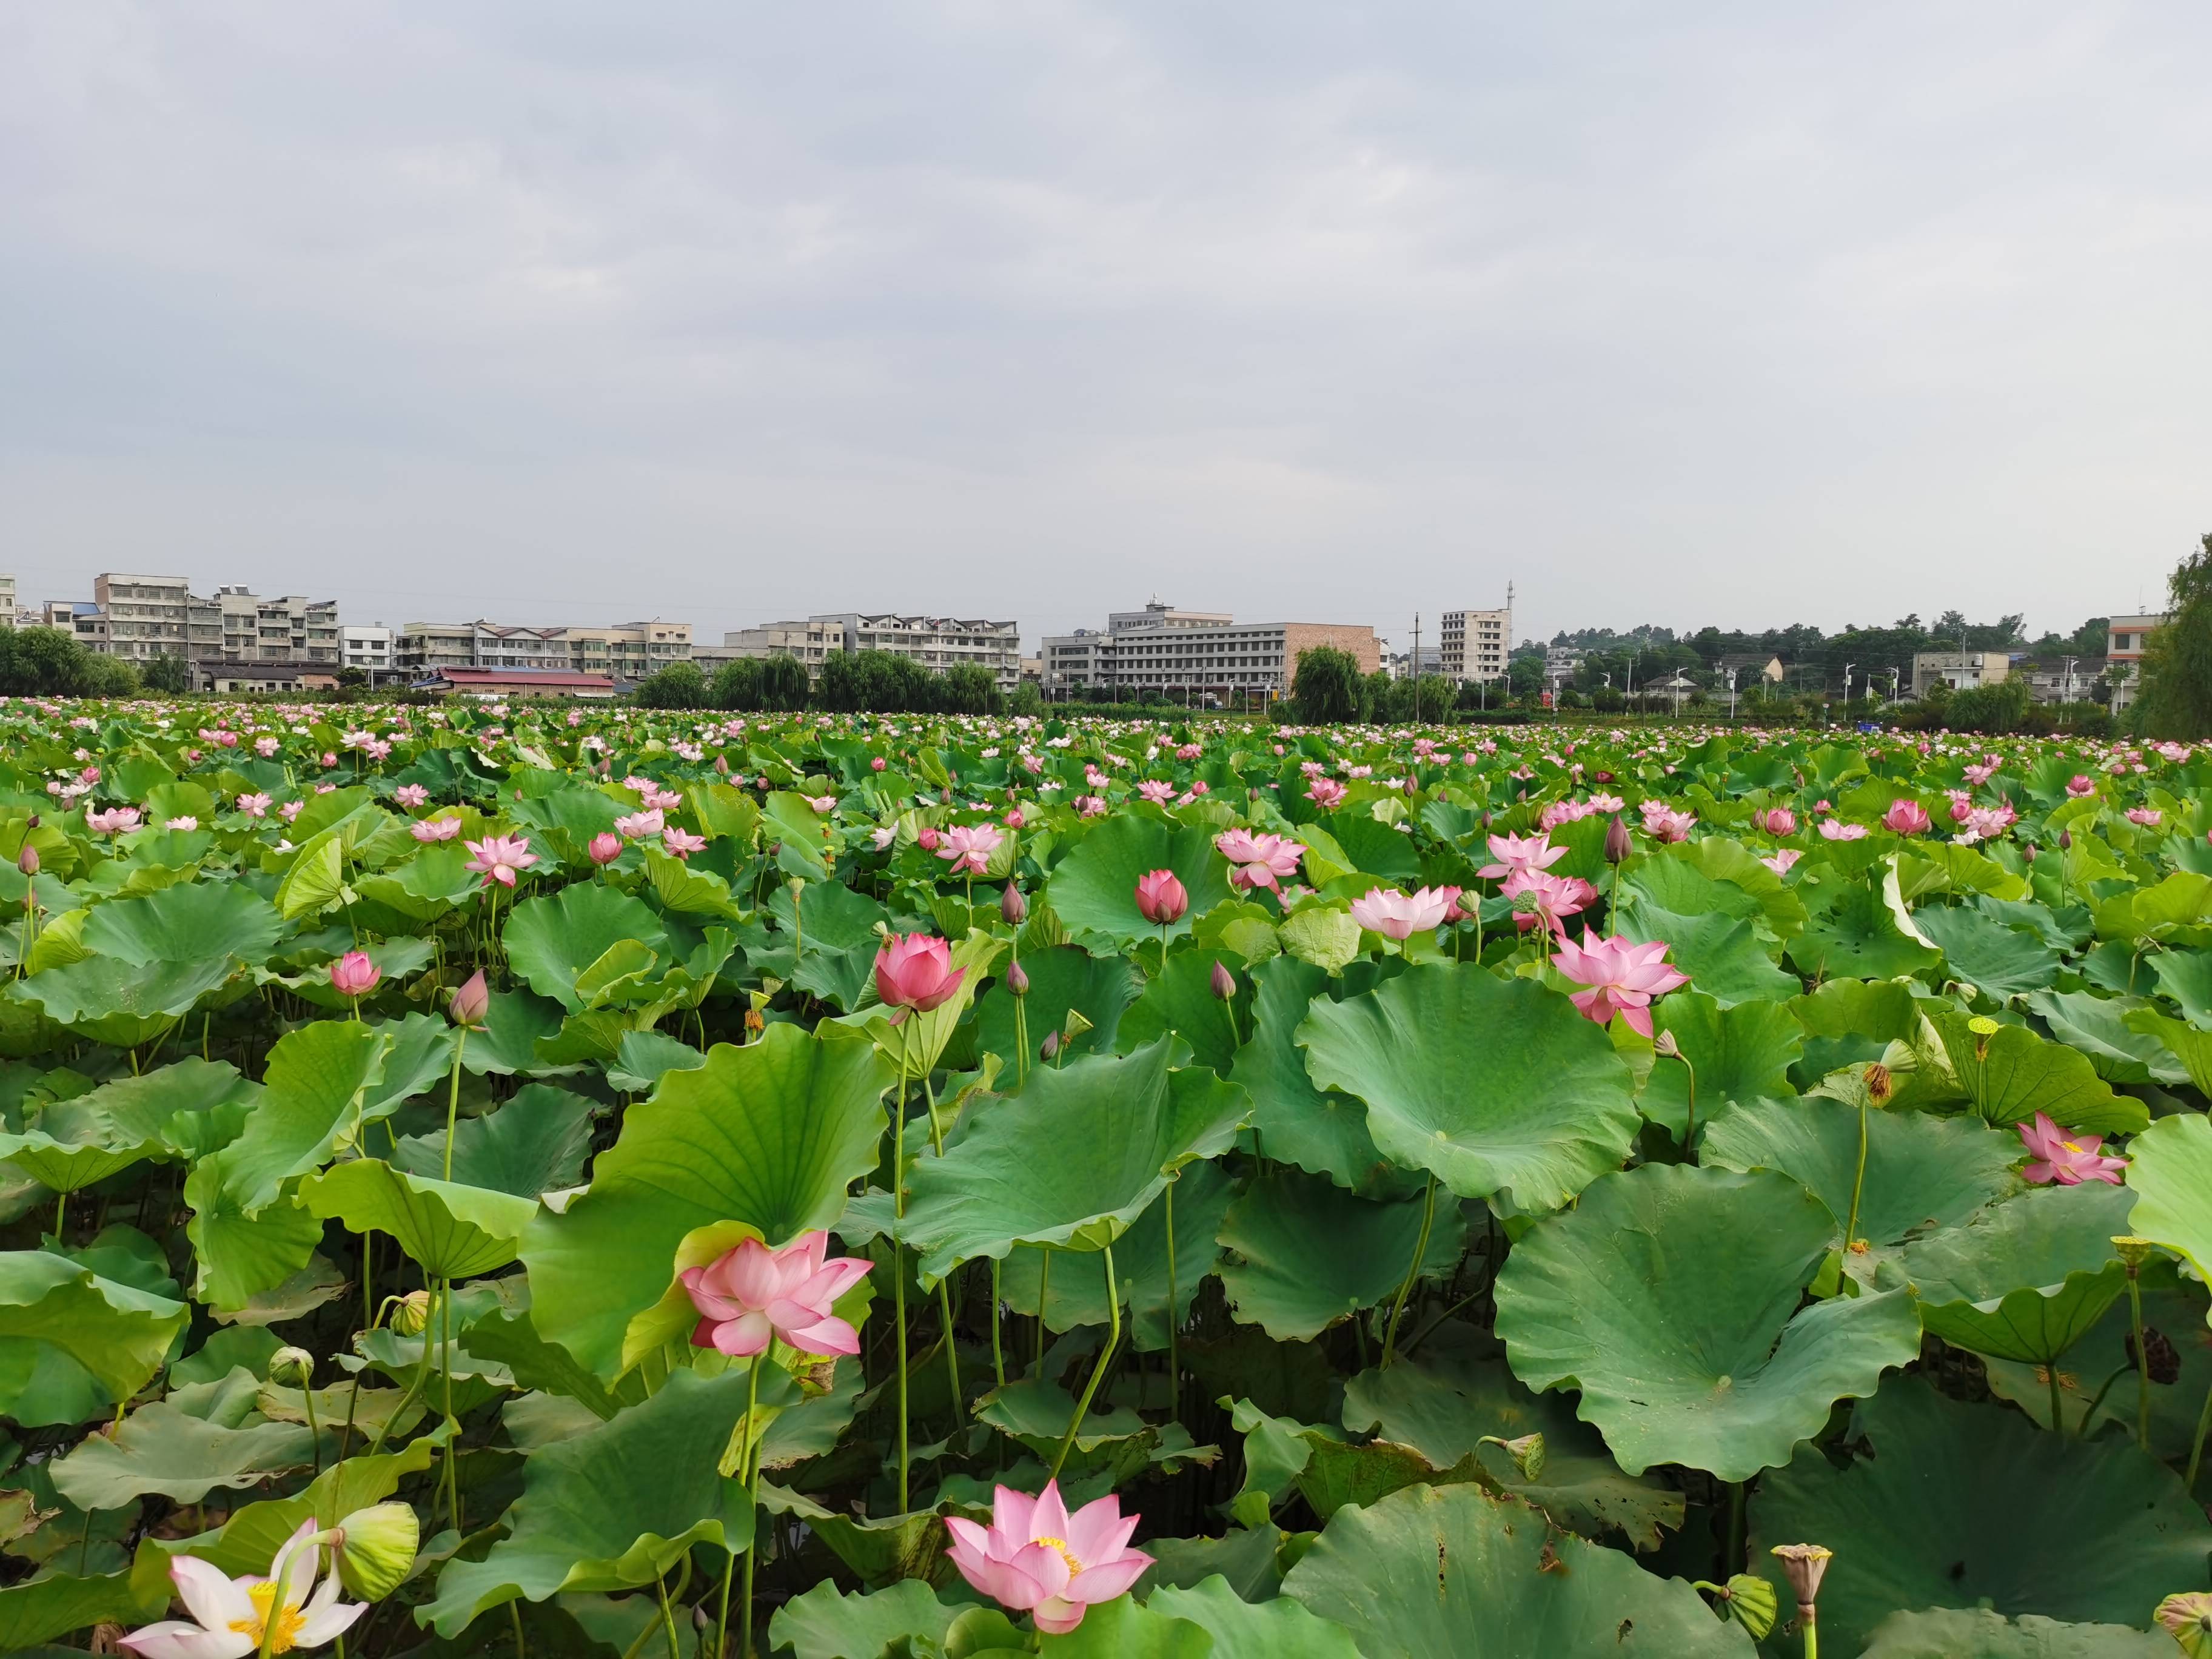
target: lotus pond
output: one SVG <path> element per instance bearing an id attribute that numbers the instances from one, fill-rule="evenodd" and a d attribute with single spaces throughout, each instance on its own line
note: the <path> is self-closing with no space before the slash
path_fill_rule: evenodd
<path id="1" fill-rule="evenodd" d="M 1354 1659 L 1601 1655 L 2148 1656 L 2212 1651 L 2212 1525 L 2198 1497 L 2212 1391 L 2212 754 L 2175 747 L 1672 729 L 1408 730 L 678 714 L 542 708 L 14 702 L 0 723 L 0 1650 L 148 1654 L 716 1655 Z"/>

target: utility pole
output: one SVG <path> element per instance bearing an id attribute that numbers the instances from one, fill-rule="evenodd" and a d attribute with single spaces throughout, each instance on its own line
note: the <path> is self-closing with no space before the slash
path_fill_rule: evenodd
<path id="1" fill-rule="evenodd" d="M 1413 719 L 1415 725 L 1419 724 L 1420 653 L 1419 648 L 1420 633 L 1420 617 L 1415 612 L 1413 619 L 1411 671 L 1413 680 Z"/>

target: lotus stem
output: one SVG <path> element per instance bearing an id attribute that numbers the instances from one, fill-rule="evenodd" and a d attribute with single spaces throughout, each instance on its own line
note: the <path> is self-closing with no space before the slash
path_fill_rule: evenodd
<path id="1" fill-rule="evenodd" d="M 2075 1438 L 2085 1438 L 2089 1423 L 2094 1419 L 2115 1382 L 2130 1369 L 2130 1364 L 2124 1362 L 2108 1376 L 2076 1424 Z"/>
<path id="2" fill-rule="evenodd" d="M 1169 1383 L 1169 1410 L 1170 1419 L 1178 1415 L 1180 1382 L 1176 1304 L 1178 1291 L 1173 1207 L 1173 1194 L 1178 1182 L 1171 1179 L 1164 1194 L 1167 1264 L 1166 1321 Z"/>
<path id="3" fill-rule="evenodd" d="M 525 1659 L 526 1650 L 523 1628 L 520 1613 L 520 1601 L 508 1602 L 508 1608 L 517 1659 Z M 338 1638 L 337 1659 L 343 1659 L 343 1634 Z"/>
<path id="4" fill-rule="evenodd" d="M 1004 1389 L 1006 1381 L 1000 1329 L 1001 1316 L 1000 1286 L 1001 1283 L 1001 1261 L 994 1257 L 990 1262 L 990 1328 L 995 1387 Z"/>
<path id="5" fill-rule="evenodd" d="M 1084 1392 L 1078 1401 L 1066 1431 L 1053 1464 L 1049 1479 L 1056 1480 L 1072 1449 L 1118 1342 L 1121 1328 L 1119 1297 L 1110 1245 L 1103 1249 L 1106 1277 L 1109 1312 L 1109 1334 Z"/>
<path id="6" fill-rule="evenodd" d="M 760 1445 L 753 1419 L 757 1406 L 760 1367 L 767 1352 L 754 1355 L 748 1375 L 748 1395 L 745 1422 L 748 1441 L 745 1466 L 749 1538 L 746 1545 L 743 1596 L 743 1613 L 740 1629 L 740 1655 L 750 1656 L 755 1571 L 758 1540 L 757 1493 Z M 730 1583 L 726 1568 L 717 1626 L 716 1659 L 724 1653 Z"/>
<path id="7" fill-rule="evenodd" d="M 2053 1358 L 2046 1362 L 2044 1367 L 2048 1389 L 2051 1420 L 2054 1431 L 2063 1434 L 2063 1408 L 2059 1371 L 2057 1360 Z"/>
<path id="8" fill-rule="evenodd" d="M 1869 1146 L 1869 1103 L 1863 1092 L 1858 1112 L 1858 1143 L 1857 1161 L 1849 1217 L 1844 1232 L 1844 1249 L 1848 1252 L 1856 1238 Z"/>
<path id="9" fill-rule="evenodd" d="M 1386 1331 L 1380 1367 L 1387 1370 L 1395 1357 L 1395 1338 L 1402 1312 L 1425 1256 L 1434 1218 L 1437 1182 L 1435 1174 L 1431 1172 L 1425 1190 L 1423 1217 L 1408 1272 L 1394 1300 Z"/>
<path id="10" fill-rule="evenodd" d="M 1687 1076 L 1686 1121 L 1682 1144 L 1685 1161 L 1690 1161 L 1694 1154 L 1694 1137 L 1696 1100 L 1696 1075 L 1694 1066 L 1686 1054 L 1677 1048 L 1674 1056 L 1683 1066 Z"/>
<path id="11" fill-rule="evenodd" d="M 469 1028 L 465 1024 L 458 1028 L 457 1042 L 450 1081 L 448 1109 L 444 1151 L 442 1179 L 451 1182 L 463 1055 Z"/>
<path id="12" fill-rule="evenodd" d="M 449 1516 L 457 1534 L 465 1534 L 455 1465 L 460 1430 L 453 1409 L 452 1368 L 451 1279 L 443 1277 L 439 1279 L 441 1315 L 440 1358 L 444 1392 L 444 1413 L 450 1436 L 441 1455 L 447 1492 Z"/>
<path id="13" fill-rule="evenodd" d="M 2136 1266 L 2130 1262 L 2126 1271 L 2135 1359 L 2139 1380 L 2136 1430 L 2138 1447 L 2148 1454 L 2149 1450 L 2148 1421 L 2151 1382 Z"/>
<path id="14" fill-rule="evenodd" d="M 954 1423 L 956 1426 L 966 1419 L 954 1331 L 954 1314 L 949 1291 L 950 1273 L 939 1283 L 938 1289 Z"/>
<path id="15" fill-rule="evenodd" d="M 1729 1505 L 1723 1577 L 1728 1577 L 1742 1571 L 1745 1564 L 1746 1522 L 1746 1494 L 1743 1481 L 1729 1482 Z"/>
<path id="16" fill-rule="evenodd" d="M 1036 1334 L 1036 1360 L 1041 1370 L 1044 1358 L 1047 1342 L 1046 1313 L 1052 1255 L 1050 1246 L 1039 1246 L 1042 1256 L 1037 1306 L 1037 1326 Z"/>
<path id="17" fill-rule="evenodd" d="M 2195 1431 L 2185 1480 L 2185 1490 L 2193 1495 L 2208 1429 L 2212 1427 L 2212 1388 L 2208 1388 L 2206 1399 Z"/>
<path id="18" fill-rule="evenodd" d="M 895 1224 L 892 1238 L 892 1273 L 894 1290 L 898 1412 L 899 1415 L 897 1496 L 899 1512 L 904 1514 L 908 1509 L 909 1482 L 908 1361 L 902 1261 L 904 1098 L 908 1036 L 902 1033 L 893 1102 L 894 1163 L 893 1179 Z"/>
<path id="19" fill-rule="evenodd" d="M 301 1382 L 304 1406 L 311 1437 L 311 1457 L 314 1471 L 318 1475 L 321 1472 L 319 1453 L 319 1433 L 315 1408 L 313 1379 L 310 1375 Z"/>

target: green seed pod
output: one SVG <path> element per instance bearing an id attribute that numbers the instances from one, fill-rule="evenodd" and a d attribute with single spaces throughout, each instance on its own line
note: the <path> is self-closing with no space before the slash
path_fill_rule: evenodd
<path id="1" fill-rule="evenodd" d="M 420 1535 L 418 1518 L 410 1505 L 387 1501 L 353 1512 L 339 1522 L 338 1572 L 344 1587 L 361 1600 L 375 1601 L 392 1593 L 404 1581 L 416 1556 Z"/>

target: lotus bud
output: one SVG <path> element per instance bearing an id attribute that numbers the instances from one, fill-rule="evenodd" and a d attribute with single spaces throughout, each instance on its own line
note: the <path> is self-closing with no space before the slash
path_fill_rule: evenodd
<path id="1" fill-rule="evenodd" d="M 1060 1032 L 1054 1030 L 1048 1033 L 1040 1046 L 1040 1059 L 1048 1064 L 1055 1059 L 1063 1045 Z"/>
<path id="2" fill-rule="evenodd" d="M 717 755 L 714 763 L 714 770 L 720 775 L 727 776 L 730 769 L 726 756 Z"/>
<path id="3" fill-rule="evenodd" d="M 1763 1641 L 1773 1629 L 1778 1610 L 1778 1596 L 1771 1583 L 1755 1575 L 1743 1574 L 1731 1577 L 1722 1592 L 1728 1611 L 1755 1642 Z"/>
<path id="4" fill-rule="evenodd" d="M 1617 865 L 1624 861 L 1632 850 L 1632 838 L 1621 815 L 1614 814 L 1607 829 L 1603 845 L 1604 857 L 1607 862 Z"/>
<path id="5" fill-rule="evenodd" d="M 1211 969 L 1210 988 L 1214 997 L 1224 1002 L 1230 1001 L 1236 994 L 1237 984 L 1234 975 L 1228 970 L 1224 963 L 1217 960 Z"/>
<path id="6" fill-rule="evenodd" d="M 2212 1659 L 2212 1594 L 2197 1592 L 2168 1595 L 2156 1607 L 2153 1620 L 2173 1638 L 2182 1652 L 2192 1659 Z"/>
<path id="7" fill-rule="evenodd" d="M 949 787 L 941 787 L 939 793 L 939 801 L 941 805 L 949 805 L 952 803 L 952 792 Z"/>
<path id="8" fill-rule="evenodd" d="M 1010 926 L 1019 927 L 1026 918 L 1029 908 L 1026 899 L 1015 884 L 1010 881 L 1003 890 L 1000 903 L 1000 909 L 1002 919 Z"/>
<path id="9" fill-rule="evenodd" d="M 337 1571 L 344 1588 L 361 1600 L 374 1601 L 391 1594 L 404 1581 L 415 1561 L 420 1541 L 419 1522 L 411 1505 L 387 1501 L 350 1513 L 338 1522 Z"/>
<path id="10" fill-rule="evenodd" d="M 471 1029 L 482 1027 L 488 1013 L 489 991 L 483 972 L 480 969 L 453 992 L 449 1006 L 449 1016 L 455 1024 Z"/>
<path id="11" fill-rule="evenodd" d="M 41 821 L 39 814 L 33 813 L 29 815 L 27 820 L 27 829 L 33 830 L 40 827 Z"/>
<path id="12" fill-rule="evenodd" d="M 310 1352 L 296 1346 L 288 1346 L 278 1349 L 268 1363 L 266 1378 L 272 1383 L 304 1389 L 310 1383 L 314 1366 L 314 1357 Z"/>
<path id="13" fill-rule="evenodd" d="M 395 1333 L 404 1337 L 419 1337 L 427 1328 L 430 1310 L 430 1293 L 426 1290 L 416 1290 L 398 1298 L 391 1316 L 390 1327 Z"/>
<path id="14" fill-rule="evenodd" d="M 1811 1626 L 1815 1621 L 1815 1605 L 1818 1591 L 1833 1553 L 1825 1547 L 1817 1544 L 1803 1543 L 1772 1547 L 1771 1553 L 1780 1560 L 1796 1597 L 1800 1626 Z"/>
<path id="15" fill-rule="evenodd" d="M 1895 1094 L 1895 1086 L 1893 1074 L 1887 1066 L 1877 1062 L 1868 1066 L 1863 1079 L 1869 1103 L 1876 1108 L 1884 1107 Z"/>
<path id="16" fill-rule="evenodd" d="M 612 863 L 620 857 L 623 848 L 622 837 L 609 830 L 595 836 L 587 845 L 587 855 L 594 865 L 603 866 Z"/>
<path id="17" fill-rule="evenodd" d="M 2058 847 L 2062 852 L 2069 851 L 2073 842 L 2069 830 L 2063 828 L 2057 839 Z"/>
<path id="18" fill-rule="evenodd" d="M 1028 995 L 1030 985 L 1029 975 L 1018 961 L 1010 964 L 1005 977 L 1006 988 L 1012 995 L 1019 998 Z"/>
<path id="19" fill-rule="evenodd" d="M 2030 842 L 2024 845 L 2021 849 L 2023 859 L 2032 865 L 2038 855 L 2038 849 L 2034 843 Z"/>
<path id="20" fill-rule="evenodd" d="M 26 878 L 35 876 L 40 870 L 40 858 L 36 848 L 27 842 L 22 847 L 16 861 L 17 868 Z"/>

